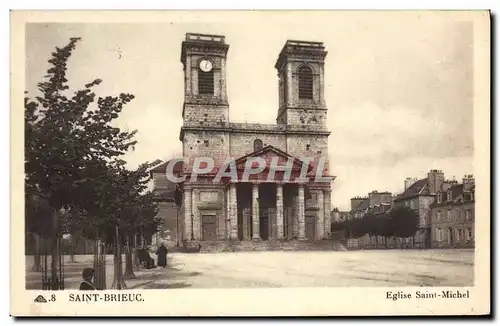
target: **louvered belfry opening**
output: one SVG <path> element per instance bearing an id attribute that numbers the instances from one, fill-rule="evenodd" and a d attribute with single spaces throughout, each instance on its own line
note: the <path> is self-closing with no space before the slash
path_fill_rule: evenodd
<path id="1" fill-rule="evenodd" d="M 307 66 L 304 65 L 299 68 L 299 99 L 313 99 L 313 73 L 311 68 Z"/>
<path id="2" fill-rule="evenodd" d="M 204 94 L 213 95 L 214 93 L 214 77 L 213 70 L 208 72 L 205 72 L 200 69 L 199 71 L 198 80 L 198 84 L 199 94 Z"/>

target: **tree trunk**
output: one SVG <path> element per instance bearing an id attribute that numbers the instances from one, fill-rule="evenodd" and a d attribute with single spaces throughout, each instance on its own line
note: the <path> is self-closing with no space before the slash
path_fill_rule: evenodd
<path id="1" fill-rule="evenodd" d="M 415 234 L 412 239 L 412 248 L 415 248 Z"/>
<path id="2" fill-rule="evenodd" d="M 35 243 L 35 252 L 33 264 L 32 269 L 33 272 L 40 272 L 42 271 L 41 262 L 40 243 L 40 236 L 37 234 L 33 234 L 33 238 Z"/>
<path id="3" fill-rule="evenodd" d="M 127 249 L 126 256 L 126 267 L 124 275 L 124 278 L 131 279 L 136 278 L 133 268 L 133 251 L 130 245 L 130 235 L 129 235 L 127 240 L 126 249 Z"/>
<path id="4" fill-rule="evenodd" d="M 141 266 L 138 253 L 137 251 L 138 249 L 138 245 L 137 234 L 134 234 L 134 263 L 136 270 L 140 269 Z"/>
<path id="5" fill-rule="evenodd" d="M 75 242 L 74 235 L 71 235 L 70 248 L 70 261 L 71 263 L 75 263 L 76 262 L 75 257 Z"/>
<path id="6" fill-rule="evenodd" d="M 121 244 L 118 227 L 117 225 L 115 228 L 115 239 L 114 262 L 114 278 L 112 286 L 112 289 L 121 290 L 127 288 L 124 279 L 123 271 L 122 266 L 122 261 Z"/>
<path id="7" fill-rule="evenodd" d="M 59 290 L 61 287 L 61 282 L 62 282 L 60 270 L 60 265 L 61 254 L 59 246 L 60 246 L 60 241 L 59 236 L 60 238 L 59 225 L 59 214 L 57 210 L 54 210 L 52 214 L 52 226 L 53 232 L 52 236 L 51 261 L 51 276 L 50 281 L 51 285 L 50 286 L 52 290 Z"/>
<path id="8" fill-rule="evenodd" d="M 376 249 L 378 249 L 378 245 L 379 243 L 378 239 L 378 235 L 374 236 L 376 237 Z"/>
<path id="9" fill-rule="evenodd" d="M 94 272 L 95 270 L 94 278 L 94 282 L 98 289 L 102 290 L 106 290 L 106 255 L 105 244 L 99 239 L 97 239 L 94 244 L 95 247 L 94 252 Z"/>

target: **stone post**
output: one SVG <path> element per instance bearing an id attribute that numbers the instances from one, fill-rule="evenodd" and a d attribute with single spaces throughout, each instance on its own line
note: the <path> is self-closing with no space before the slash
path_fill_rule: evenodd
<path id="1" fill-rule="evenodd" d="M 325 216 L 324 221 L 324 238 L 329 239 L 331 235 L 331 190 L 325 190 L 324 193 L 324 212 Z"/>
<path id="2" fill-rule="evenodd" d="M 283 208 L 283 185 L 277 183 L 276 188 L 276 227 L 277 233 L 276 231 L 276 236 L 279 240 L 283 239 L 283 219 L 284 215 Z"/>
<path id="3" fill-rule="evenodd" d="M 231 239 L 233 240 L 237 240 L 238 238 L 237 211 L 237 191 L 236 184 L 231 182 L 230 187 L 230 211 Z"/>
<path id="4" fill-rule="evenodd" d="M 316 231 L 315 238 L 316 240 L 320 240 L 324 238 L 325 218 L 325 209 L 323 192 L 321 189 L 317 194 L 317 202 L 319 210 L 318 211 L 318 215 L 316 221 Z"/>
<path id="5" fill-rule="evenodd" d="M 185 187 L 184 190 L 184 198 L 183 202 L 184 208 L 184 240 L 189 241 L 191 240 L 192 233 L 191 235 L 192 227 L 191 222 L 192 206 L 191 208 L 192 202 L 192 189 L 189 187 Z"/>
<path id="6" fill-rule="evenodd" d="M 298 236 L 299 240 L 304 240 L 306 239 L 305 234 L 305 206 L 304 189 L 304 185 L 300 184 L 299 183 L 298 194 Z"/>
<path id="7" fill-rule="evenodd" d="M 252 219 L 253 227 L 252 225 L 253 230 L 252 239 L 255 240 L 260 240 L 260 233 L 259 212 L 259 184 L 253 184 L 252 195 Z"/>

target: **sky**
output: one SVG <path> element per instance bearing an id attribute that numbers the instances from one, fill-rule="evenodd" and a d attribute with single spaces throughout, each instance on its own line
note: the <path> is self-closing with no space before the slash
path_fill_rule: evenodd
<path id="1" fill-rule="evenodd" d="M 470 22 L 451 19 L 445 15 L 415 14 L 356 13 L 308 15 L 239 14 L 238 19 L 200 20 L 164 19 L 160 22 L 122 23 L 41 23 L 26 25 L 26 88 L 31 95 L 36 95 L 36 85 L 44 76 L 48 67 L 47 61 L 56 46 L 62 47 L 73 37 L 82 37 L 68 63 L 68 84 L 76 89 L 98 77 L 104 81 L 97 89 L 97 95 L 116 95 L 122 92 L 134 93 L 135 99 L 124 108 L 116 125 L 129 130 L 138 130 L 136 149 L 125 157 L 132 168 L 143 162 L 183 155 L 179 136 L 184 92 L 183 69 L 180 59 L 181 43 L 188 32 L 223 34 L 230 47 L 227 59 L 227 88 L 231 122 L 275 123 L 278 106 L 278 79 L 274 64 L 283 45 L 289 39 L 323 42 L 328 52 L 325 62 L 325 96 L 328 112 L 330 170 L 336 177 L 332 189 L 332 207 L 349 210 L 351 197 L 364 195 L 373 190 L 402 193 L 405 177 L 424 178 L 430 169 L 442 169 L 447 178 L 461 180 L 464 174 L 473 174 L 473 30 Z"/>

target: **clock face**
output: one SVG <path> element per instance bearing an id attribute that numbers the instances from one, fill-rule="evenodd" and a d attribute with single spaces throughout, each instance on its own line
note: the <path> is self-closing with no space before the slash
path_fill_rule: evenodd
<path id="1" fill-rule="evenodd" d="M 212 70 L 212 62 L 208 60 L 202 60 L 200 63 L 200 69 L 205 72 L 208 72 Z"/>

